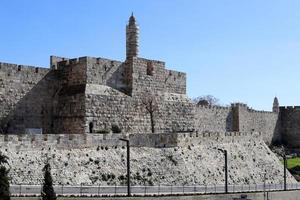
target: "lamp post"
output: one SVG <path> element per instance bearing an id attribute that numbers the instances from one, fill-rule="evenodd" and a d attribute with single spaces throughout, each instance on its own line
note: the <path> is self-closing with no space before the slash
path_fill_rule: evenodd
<path id="1" fill-rule="evenodd" d="M 288 190 L 287 189 L 286 184 L 286 173 L 287 163 L 286 154 L 284 148 L 283 149 L 283 154 L 281 156 L 283 157 L 284 165 L 284 191 Z"/>
<path id="2" fill-rule="evenodd" d="M 287 162 L 286 155 L 285 152 L 283 157 L 284 159 L 284 190 L 286 191 L 287 190 L 286 183 L 286 174 Z"/>
<path id="3" fill-rule="evenodd" d="M 129 198 L 131 195 L 130 180 L 130 144 L 128 139 L 120 138 L 119 140 L 126 142 L 127 150 L 127 194 Z"/>
<path id="4" fill-rule="evenodd" d="M 221 149 L 217 149 L 220 151 L 224 154 L 225 162 L 225 192 L 227 195 L 228 191 L 228 172 L 227 157 L 227 150 Z"/>

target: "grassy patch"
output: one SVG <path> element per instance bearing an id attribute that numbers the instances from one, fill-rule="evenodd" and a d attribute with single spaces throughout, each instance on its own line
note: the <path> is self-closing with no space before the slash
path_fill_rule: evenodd
<path id="1" fill-rule="evenodd" d="M 287 161 L 287 168 L 290 169 L 297 166 L 300 166 L 300 157 L 297 157 L 293 158 L 288 158 Z M 283 163 L 283 159 L 281 162 Z"/>

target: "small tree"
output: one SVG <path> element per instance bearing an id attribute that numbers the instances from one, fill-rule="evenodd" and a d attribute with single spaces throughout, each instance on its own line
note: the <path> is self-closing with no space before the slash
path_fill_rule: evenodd
<path id="1" fill-rule="evenodd" d="M 200 96 L 193 99 L 193 103 L 194 102 L 198 105 L 206 106 L 210 106 L 219 105 L 220 103 L 219 104 L 219 99 L 218 99 L 215 97 L 211 95 L 203 95 L 205 96 Z"/>
<path id="2" fill-rule="evenodd" d="M 155 131 L 155 122 L 154 117 L 155 119 L 155 114 L 158 110 L 158 104 L 155 95 L 150 93 L 144 93 L 142 96 L 141 101 L 142 105 L 150 116 L 151 128 L 151 132 L 154 133 Z"/>
<path id="3" fill-rule="evenodd" d="M 8 157 L 4 155 L 0 152 L 0 194 L 1 200 L 10 200 L 9 184 L 9 180 L 8 176 L 9 170 L 7 170 L 5 166 L 3 165 L 7 163 Z"/>
<path id="4" fill-rule="evenodd" d="M 44 181 L 41 196 L 42 196 L 42 200 L 56 200 L 56 194 L 53 187 L 53 182 L 51 174 L 51 168 L 49 162 L 50 161 L 47 161 L 43 169 L 44 175 Z"/>

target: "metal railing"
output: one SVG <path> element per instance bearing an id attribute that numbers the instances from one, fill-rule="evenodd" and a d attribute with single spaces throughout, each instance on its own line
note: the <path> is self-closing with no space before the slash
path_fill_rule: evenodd
<path id="1" fill-rule="evenodd" d="M 168 185 L 146 186 L 142 186 L 131 186 L 131 195 L 155 195 L 190 194 L 204 194 L 225 193 L 225 189 L 224 185 Z M 122 196 L 127 194 L 127 186 L 121 186 L 113 185 L 115 186 L 87 185 L 78 185 L 74 186 L 66 185 L 54 185 L 54 189 L 57 195 L 64 196 L 72 196 L 70 195 L 79 196 Z M 249 185 L 228 185 L 228 192 L 232 193 L 241 192 L 254 192 L 273 191 L 277 191 L 284 190 L 284 184 L 253 184 Z M 11 195 L 16 196 L 26 196 L 41 195 L 42 185 L 21 185 L 10 185 L 10 189 Z M 292 184 L 287 184 L 287 190 L 295 190 L 300 189 L 300 183 L 296 183 Z"/>

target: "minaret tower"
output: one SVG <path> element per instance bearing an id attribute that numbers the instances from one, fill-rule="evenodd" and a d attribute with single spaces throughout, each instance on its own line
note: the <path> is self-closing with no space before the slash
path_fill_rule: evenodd
<path id="1" fill-rule="evenodd" d="M 139 29 L 137 24 L 136 23 L 135 17 L 133 16 L 133 12 L 131 16 L 130 16 L 128 25 L 126 27 L 126 59 L 139 56 L 138 55 L 138 39 Z"/>
<path id="2" fill-rule="evenodd" d="M 273 107 L 272 111 L 278 113 L 279 113 L 279 105 L 278 98 L 275 96 L 273 103 Z"/>

